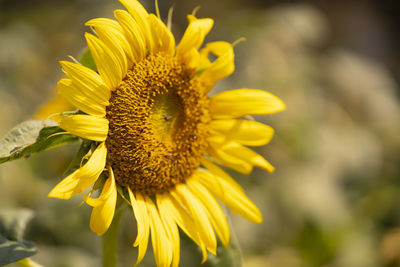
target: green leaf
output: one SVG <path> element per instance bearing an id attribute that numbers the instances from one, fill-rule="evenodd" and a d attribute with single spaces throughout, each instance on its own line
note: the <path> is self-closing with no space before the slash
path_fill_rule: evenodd
<path id="1" fill-rule="evenodd" d="M 62 145 L 74 142 L 79 140 L 79 138 L 66 132 L 57 126 L 56 122 L 49 120 L 29 120 L 24 122 L 23 122 L 15 127 L 0 140 L 0 164 L 9 161 L 24 157 L 28 157 L 32 154 Z"/>
<path id="2" fill-rule="evenodd" d="M 338 243 L 340 236 L 339 234 L 331 235 L 330 233 L 326 232 L 317 224 L 313 221 L 308 219 L 304 223 L 303 227 L 299 233 L 295 244 L 304 262 L 309 266 L 324 266 L 328 264 L 335 257 L 337 253 Z"/>
<path id="3" fill-rule="evenodd" d="M 97 70 L 97 68 L 94 61 L 90 51 L 87 47 L 86 49 L 83 53 L 81 57 L 80 62 L 83 66 L 87 67 L 95 71 Z"/>
<path id="4" fill-rule="evenodd" d="M 0 213 L 0 266 L 15 262 L 25 258 L 30 257 L 37 253 L 37 249 L 33 242 L 23 240 L 23 236 L 26 226 L 29 221 L 33 216 L 33 212 L 25 209 L 19 210 L 1 210 Z"/>

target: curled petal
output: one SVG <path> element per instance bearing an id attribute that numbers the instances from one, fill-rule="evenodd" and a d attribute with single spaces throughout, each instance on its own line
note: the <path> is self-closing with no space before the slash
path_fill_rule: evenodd
<path id="1" fill-rule="evenodd" d="M 211 29 L 213 25 L 213 20 L 209 18 L 202 19 L 198 19 L 191 15 L 188 15 L 189 25 L 176 49 L 176 53 L 177 57 L 183 60 L 188 60 L 189 52 L 193 49 L 198 50 L 203 43 L 204 39 Z"/>
<path id="2" fill-rule="evenodd" d="M 218 58 L 208 65 L 202 73 L 200 77 L 207 86 L 211 89 L 217 81 L 227 77 L 232 74 L 235 68 L 234 61 L 234 53 L 233 48 L 231 44 L 227 42 L 220 41 L 216 42 L 208 43 L 204 49 L 202 49 L 201 53 L 202 57 L 207 58 L 207 60 L 210 53 L 216 56 Z"/>
<path id="3" fill-rule="evenodd" d="M 65 178 L 57 185 L 51 191 L 48 195 L 48 197 L 64 199 L 69 199 L 74 195 L 82 192 L 94 183 L 95 183 L 101 173 L 104 169 L 106 160 L 107 151 L 104 141 L 96 149 L 92 154 L 86 164 Z"/>
<path id="4" fill-rule="evenodd" d="M 117 190 L 114 175 L 110 166 L 109 171 L 109 177 L 106 181 L 103 188 L 99 198 L 95 199 L 88 197 L 87 196 L 85 200 L 88 204 L 93 206 L 90 222 L 90 227 L 92 231 L 101 236 L 106 232 L 110 225 L 113 219 L 116 205 L 117 197 Z"/>

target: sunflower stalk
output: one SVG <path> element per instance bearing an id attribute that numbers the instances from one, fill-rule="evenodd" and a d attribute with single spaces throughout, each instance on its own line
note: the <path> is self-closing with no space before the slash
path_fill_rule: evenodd
<path id="1" fill-rule="evenodd" d="M 124 208 L 123 201 L 118 200 L 117 205 L 113 220 L 109 228 L 106 233 L 102 237 L 102 251 L 103 249 L 102 261 L 103 267 L 117 267 L 118 245 L 118 237 L 120 221 L 122 217 Z"/>

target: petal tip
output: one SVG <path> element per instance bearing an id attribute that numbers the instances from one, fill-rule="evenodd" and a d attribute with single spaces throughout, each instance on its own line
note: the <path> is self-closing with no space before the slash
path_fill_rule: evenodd
<path id="1" fill-rule="evenodd" d="M 72 197 L 72 193 L 70 192 L 65 192 L 59 193 L 61 192 L 56 192 L 55 188 L 48 193 L 48 198 L 65 199 L 63 200 L 70 199 Z"/>
<path id="2" fill-rule="evenodd" d="M 265 169 L 268 173 L 272 173 L 271 174 L 275 172 L 275 167 L 271 165 L 265 167 L 262 169 Z"/>
<path id="3" fill-rule="evenodd" d="M 258 224 L 262 224 L 263 222 L 263 217 L 261 213 L 259 213 L 255 218 L 253 222 L 253 223 Z"/>
<path id="4" fill-rule="evenodd" d="M 280 108 L 277 109 L 277 112 L 280 112 L 286 110 L 287 107 L 286 106 L 285 102 L 279 98 L 277 97 L 278 100 L 280 104 Z"/>

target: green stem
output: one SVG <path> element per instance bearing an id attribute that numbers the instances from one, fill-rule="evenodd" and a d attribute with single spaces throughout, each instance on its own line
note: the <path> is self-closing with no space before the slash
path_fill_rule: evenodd
<path id="1" fill-rule="evenodd" d="M 117 204 L 117 206 L 112 223 L 106 233 L 102 236 L 103 262 L 103 267 L 117 267 L 118 242 L 118 236 L 119 224 L 123 213 L 123 209 L 124 205 Z"/>

